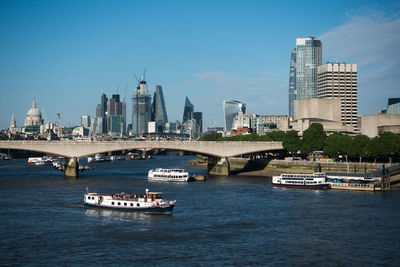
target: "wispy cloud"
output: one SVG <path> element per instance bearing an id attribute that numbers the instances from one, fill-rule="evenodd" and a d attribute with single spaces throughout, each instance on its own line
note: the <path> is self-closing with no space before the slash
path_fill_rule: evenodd
<path id="1" fill-rule="evenodd" d="M 397 13 L 388 17 L 379 12 L 371 12 L 364 10 L 364 14 L 360 14 L 349 16 L 349 22 L 343 25 L 337 27 L 319 37 L 323 43 L 323 57 L 328 61 L 336 61 L 358 64 L 358 78 L 359 114 L 372 114 L 385 107 L 387 102 L 387 97 L 400 97 L 399 83 L 400 85 L 400 56 L 399 52 L 400 46 L 400 19 Z"/>

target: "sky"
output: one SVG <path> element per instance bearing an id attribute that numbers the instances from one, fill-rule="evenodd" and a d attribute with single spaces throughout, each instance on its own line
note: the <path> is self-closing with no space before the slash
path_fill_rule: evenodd
<path id="1" fill-rule="evenodd" d="M 358 64 L 358 115 L 375 114 L 386 107 L 388 98 L 400 96 L 400 1 L 358 1 L 254 1 L 217 1 L 177 1 L 173 0 L 155 1 L 104 1 L 100 0 L 86 1 L 12 1 L 0 0 L 0 129 L 8 129 L 13 113 L 18 126 L 23 126 L 23 122 L 34 98 L 45 122 L 56 122 L 60 112 L 63 126 L 80 125 L 80 115 L 94 115 L 102 93 L 110 96 L 118 92 L 127 103 L 127 121 L 131 124 L 132 96 L 138 83 L 133 75 L 142 76 L 145 68 L 150 94 L 154 93 L 156 84 L 163 87 L 169 122 L 182 119 L 186 95 L 194 106 L 195 111 L 203 111 L 203 128 L 210 126 L 223 126 L 223 100 L 232 99 L 247 103 L 247 112 L 265 115 L 288 115 L 288 90 L 290 55 L 297 38 L 314 36 L 322 41 L 323 62 L 334 61 Z"/>

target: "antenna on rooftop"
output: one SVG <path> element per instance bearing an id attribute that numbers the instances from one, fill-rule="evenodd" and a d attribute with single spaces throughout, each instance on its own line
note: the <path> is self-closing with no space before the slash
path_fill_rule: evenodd
<path id="1" fill-rule="evenodd" d="M 126 90 L 127 92 L 128 86 L 126 86 L 125 89 L 123 98 L 123 102 L 125 102 Z"/>

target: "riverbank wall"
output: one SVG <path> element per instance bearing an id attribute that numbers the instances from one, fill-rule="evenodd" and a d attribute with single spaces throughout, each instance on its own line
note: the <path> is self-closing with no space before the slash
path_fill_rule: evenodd
<path id="1" fill-rule="evenodd" d="M 279 175 L 282 173 L 301 173 L 328 172 L 353 173 L 363 174 L 370 172 L 376 171 L 383 165 L 380 163 L 336 162 L 322 163 L 324 162 L 308 161 L 304 160 L 292 161 L 272 159 L 266 159 L 230 158 L 229 162 L 231 174 L 247 175 L 245 174 L 268 176 Z M 207 170 L 206 156 L 198 156 L 197 160 L 190 161 L 190 166 L 186 166 L 189 168 Z M 392 166 L 389 164 L 385 164 L 386 167 Z"/>

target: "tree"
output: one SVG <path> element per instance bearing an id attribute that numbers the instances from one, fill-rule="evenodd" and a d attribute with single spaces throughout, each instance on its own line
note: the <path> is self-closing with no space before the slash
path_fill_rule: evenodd
<path id="1" fill-rule="evenodd" d="M 397 135 L 391 132 L 384 132 L 380 137 L 381 141 L 382 149 L 383 156 L 388 157 L 390 162 L 391 164 L 392 162 L 392 157 L 398 153 L 400 144 L 400 136 Z"/>
<path id="2" fill-rule="evenodd" d="M 348 161 L 348 157 L 350 149 L 350 147 L 352 142 L 352 138 L 348 135 L 344 134 L 341 134 L 339 141 L 339 146 L 338 153 L 344 155 L 345 155 L 346 161 L 347 163 Z"/>
<path id="3" fill-rule="evenodd" d="M 370 142 L 367 147 L 367 154 L 372 157 L 374 158 L 374 163 L 376 163 L 377 158 L 383 156 L 384 154 L 384 152 L 382 144 L 382 139 L 379 137 L 374 137 Z"/>
<path id="4" fill-rule="evenodd" d="M 323 150 L 323 148 L 325 141 L 326 137 L 326 133 L 324 132 L 322 124 L 318 123 L 313 123 L 308 129 L 304 131 L 302 140 L 301 149 L 301 153 L 305 154 L 309 154 L 314 151 L 319 151 Z"/>
<path id="5" fill-rule="evenodd" d="M 360 164 L 362 161 L 362 157 L 365 157 L 367 154 L 367 148 L 370 142 L 370 138 L 368 136 L 364 135 L 357 135 L 353 140 L 350 146 L 349 153 L 350 156 L 353 157 L 359 157 Z"/>
<path id="6" fill-rule="evenodd" d="M 208 134 L 200 138 L 199 141 L 216 141 L 218 140 L 223 136 L 219 133 L 211 133 L 213 134 Z"/>
<path id="7" fill-rule="evenodd" d="M 340 148 L 340 139 L 342 138 L 342 134 L 338 132 L 335 132 L 326 138 L 326 139 L 323 150 L 324 150 L 324 153 L 331 157 L 335 157 L 338 155 Z"/>
<path id="8" fill-rule="evenodd" d="M 285 132 L 283 131 L 273 131 L 267 134 L 269 136 L 272 141 L 282 141 L 285 136 Z"/>
<path id="9" fill-rule="evenodd" d="M 282 142 L 283 148 L 293 154 L 300 150 L 301 142 L 300 138 L 298 135 L 297 131 L 292 130 L 288 132 L 287 132 L 283 138 Z"/>

